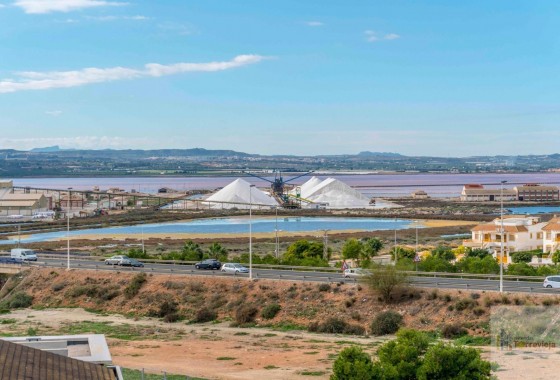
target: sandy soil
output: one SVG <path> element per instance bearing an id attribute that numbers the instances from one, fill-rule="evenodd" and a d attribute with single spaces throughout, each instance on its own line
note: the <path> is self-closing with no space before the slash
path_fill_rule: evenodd
<path id="1" fill-rule="evenodd" d="M 259 328 L 243 329 L 230 327 L 226 324 L 187 325 L 183 323 L 167 324 L 155 319 L 145 318 L 134 320 L 118 315 L 101 315 L 89 313 L 82 309 L 66 309 L 32 310 L 16 310 L 0 319 L 17 319 L 17 324 L 0 325 L 0 331 L 15 328 L 37 327 L 41 333 L 54 333 L 65 324 L 86 321 L 106 322 L 150 327 L 176 333 L 176 338 L 164 340 L 147 340 L 129 341 L 108 339 L 114 363 L 128 368 L 143 369 L 152 373 L 166 372 L 215 379 L 310 379 L 309 372 L 315 373 L 313 378 L 328 379 L 334 357 L 343 347 L 353 344 L 361 345 L 367 352 L 374 353 L 377 346 L 387 339 L 363 338 L 315 334 L 304 332 L 281 332 Z M 560 352 L 556 350 L 532 353 L 520 350 L 510 352 L 493 350 L 485 347 L 483 354 L 484 358 L 498 364 L 497 378 L 501 380 L 553 379 L 560 369 Z"/>
<path id="2" fill-rule="evenodd" d="M 146 372 L 157 373 L 165 372 L 214 379 L 310 379 L 306 372 L 315 372 L 314 378 L 325 379 L 329 377 L 334 357 L 342 348 L 352 344 L 362 345 L 367 351 L 373 353 L 377 345 L 387 339 L 367 338 L 314 334 L 300 331 L 282 332 L 258 328 L 243 329 L 229 327 L 227 323 L 217 324 L 187 325 L 183 323 L 167 324 L 156 319 L 146 318 L 131 320 L 119 315 L 101 315 L 89 313 L 82 309 L 52 309 L 48 310 L 18 310 L 1 318 L 15 318 L 19 323 L 10 325 L 25 328 L 36 326 L 43 333 L 51 334 L 68 323 L 77 323 L 83 321 L 108 322 L 115 324 L 125 324 L 156 327 L 177 332 L 177 339 L 128 341 L 113 339 L 108 339 L 114 363 L 123 367 L 139 369 L 144 368 Z M 5 328 L 0 324 L 0 330 Z"/>

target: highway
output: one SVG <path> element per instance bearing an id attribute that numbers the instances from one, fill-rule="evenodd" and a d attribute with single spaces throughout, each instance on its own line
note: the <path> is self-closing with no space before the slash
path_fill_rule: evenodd
<path id="1" fill-rule="evenodd" d="M 196 270 L 193 265 L 165 264 L 158 264 L 146 263 L 144 268 L 136 268 L 105 265 L 104 262 L 86 259 L 71 259 L 71 269 L 77 269 L 122 272 L 144 272 L 158 274 L 204 276 L 232 278 L 248 278 L 248 274 L 227 274 L 217 270 Z M 341 273 L 335 272 L 303 271 L 253 268 L 253 275 L 254 279 L 266 279 L 292 281 L 300 281 L 324 283 L 346 283 L 355 284 L 360 280 L 354 278 L 344 278 Z M 409 280 L 413 286 L 427 288 L 452 289 L 487 291 L 499 291 L 499 280 L 464 278 L 456 278 L 417 276 L 410 276 Z M 503 283 L 505 292 L 552 294 L 560 294 L 560 289 L 544 289 L 541 282 L 519 281 L 508 280 Z M 38 262 L 30 265 L 42 267 L 66 268 L 66 259 L 40 258 Z"/>

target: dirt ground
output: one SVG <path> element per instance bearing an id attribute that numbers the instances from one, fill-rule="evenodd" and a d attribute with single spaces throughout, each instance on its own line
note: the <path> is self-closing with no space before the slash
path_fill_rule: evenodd
<path id="1" fill-rule="evenodd" d="M 174 339 L 161 340 L 155 339 L 129 341 L 109 338 L 108 340 L 114 363 L 127 368 L 142 369 L 151 373 L 171 373 L 215 379 L 328 379 L 334 358 L 341 349 L 352 344 L 358 345 L 373 355 L 377 346 L 390 338 L 366 338 L 308 333 L 301 331 L 283 332 L 260 328 L 231 328 L 227 323 L 190 325 L 184 323 L 168 324 L 152 318 L 130 319 L 120 315 L 103 315 L 90 313 L 80 308 L 66 309 L 18 310 L 0 319 L 14 319 L 18 322 L 8 325 L 0 325 L 0 330 L 37 328 L 41 334 L 53 333 L 69 323 L 92 322 L 108 322 L 112 325 L 126 324 L 140 326 L 147 326 L 176 335 Z M 551 379 L 560 371 L 560 352 L 556 350 L 538 353 L 531 353 L 527 351 L 491 351 L 488 347 L 483 349 L 484 358 L 498 364 L 497 378 L 501 380 Z"/>

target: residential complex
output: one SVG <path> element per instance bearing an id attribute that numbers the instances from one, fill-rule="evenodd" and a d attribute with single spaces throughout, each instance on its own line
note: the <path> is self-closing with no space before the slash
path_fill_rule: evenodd
<path id="1" fill-rule="evenodd" d="M 490 250 L 499 261 L 501 256 L 502 242 L 503 244 L 503 259 L 504 263 L 511 263 L 511 253 L 522 251 L 542 250 L 542 252 L 550 254 L 555 252 L 560 249 L 560 218 L 556 217 L 548 222 L 541 222 L 539 217 L 534 217 L 508 216 L 503 218 L 503 234 L 500 217 L 490 223 L 478 225 L 471 230 L 472 238 L 463 242 L 466 247 L 485 249 Z"/>

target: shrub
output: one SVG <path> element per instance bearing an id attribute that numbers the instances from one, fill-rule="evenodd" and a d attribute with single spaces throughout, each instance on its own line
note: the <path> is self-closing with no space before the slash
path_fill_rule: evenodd
<path id="1" fill-rule="evenodd" d="M 258 309 L 253 305 L 249 304 L 245 304 L 238 307 L 235 314 L 235 320 L 237 324 L 241 325 L 248 324 L 254 322 L 255 318 L 258 313 Z"/>
<path id="2" fill-rule="evenodd" d="M 431 292 L 427 294 L 426 299 L 429 300 L 434 300 L 438 298 L 438 291 L 439 290 L 435 289 L 431 291 Z"/>
<path id="3" fill-rule="evenodd" d="M 487 311 L 482 307 L 478 306 L 473 309 L 473 314 L 476 316 L 481 316 Z"/>
<path id="4" fill-rule="evenodd" d="M 442 336 L 447 339 L 451 339 L 459 337 L 464 335 L 467 334 L 467 330 L 460 325 L 455 323 L 451 323 L 453 324 L 447 324 L 443 326 L 442 331 Z"/>
<path id="5" fill-rule="evenodd" d="M 459 346 L 455 345 L 439 343 L 429 349 L 424 356 L 422 365 L 417 369 L 417 377 L 419 380 L 438 379 L 462 379 L 485 380 L 490 379 L 491 369 L 491 364 L 487 361 L 481 359 L 479 351 L 473 348 Z"/>
<path id="6" fill-rule="evenodd" d="M 213 310 L 211 310 L 207 308 L 202 308 L 197 311 L 197 312 L 194 319 L 193 318 L 192 322 L 197 323 L 203 323 L 213 321 L 217 318 L 217 313 Z"/>
<path id="7" fill-rule="evenodd" d="M 397 269 L 392 266 L 383 266 L 379 265 L 373 270 L 374 274 L 365 277 L 365 280 L 369 286 L 381 296 L 382 300 L 388 303 L 392 301 L 393 299 L 394 292 L 401 289 L 407 285 L 407 276 L 401 272 L 397 271 Z"/>
<path id="8" fill-rule="evenodd" d="M 352 346 L 354 347 L 347 347 L 340 352 L 333 364 L 333 373 L 330 379 L 335 380 L 373 379 L 373 363 L 369 355 L 364 352 L 360 347 Z"/>
<path id="9" fill-rule="evenodd" d="M 264 307 L 262 311 L 261 312 L 261 316 L 265 319 L 273 319 L 278 313 L 281 309 L 281 305 L 275 303 L 274 304 L 270 304 Z"/>
<path id="10" fill-rule="evenodd" d="M 513 263 L 523 263 L 521 262 L 527 263 L 531 262 L 533 254 L 534 253 L 529 252 L 525 252 L 521 251 L 522 252 L 516 252 L 511 255 Z"/>
<path id="11" fill-rule="evenodd" d="M 349 324 L 343 320 L 337 318 L 331 317 L 322 323 L 312 322 L 308 327 L 308 331 L 313 332 L 325 333 L 338 334 L 359 335 L 363 335 L 365 333 L 365 329 L 362 326 Z"/>
<path id="12" fill-rule="evenodd" d="M 24 292 L 18 292 L 13 295 L 10 299 L 9 304 L 9 308 L 13 309 L 16 308 L 26 308 L 32 305 L 33 297 Z"/>
<path id="13" fill-rule="evenodd" d="M 397 332 L 399 328 L 403 325 L 403 319 L 402 315 L 396 312 L 392 311 L 386 311 L 380 313 L 376 315 L 371 324 L 371 333 L 378 336 L 382 335 L 393 334 Z"/>
<path id="14" fill-rule="evenodd" d="M 318 285 L 318 290 L 322 292 L 326 292 L 331 290 L 331 288 L 330 284 L 324 283 Z"/>
<path id="15" fill-rule="evenodd" d="M 67 283 L 65 282 L 60 282 L 53 284 L 51 288 L 54 291 L 52 292 L 57 292 L 62 290 L 66 287 Z"/>
<path id="16" fill-rule="evenodd" d="M 477 302 L 474 300 L 468 298 L 464 298 L 459 300 L 455 303 L 455 309 L 458 311 L 462 311 L 468 308 L 472 308 L 477 305 Z"/>
<path id="17" fill-rule="evenodd" d="M 124 290 L 124 293 L 127 299 L 130 299 L 137 295 L 139 292 L 144 283 L 147 281 L 147 277 L 145 273 L 138 273 L 133 277 L 131 281 L 128 285 Z"/>

